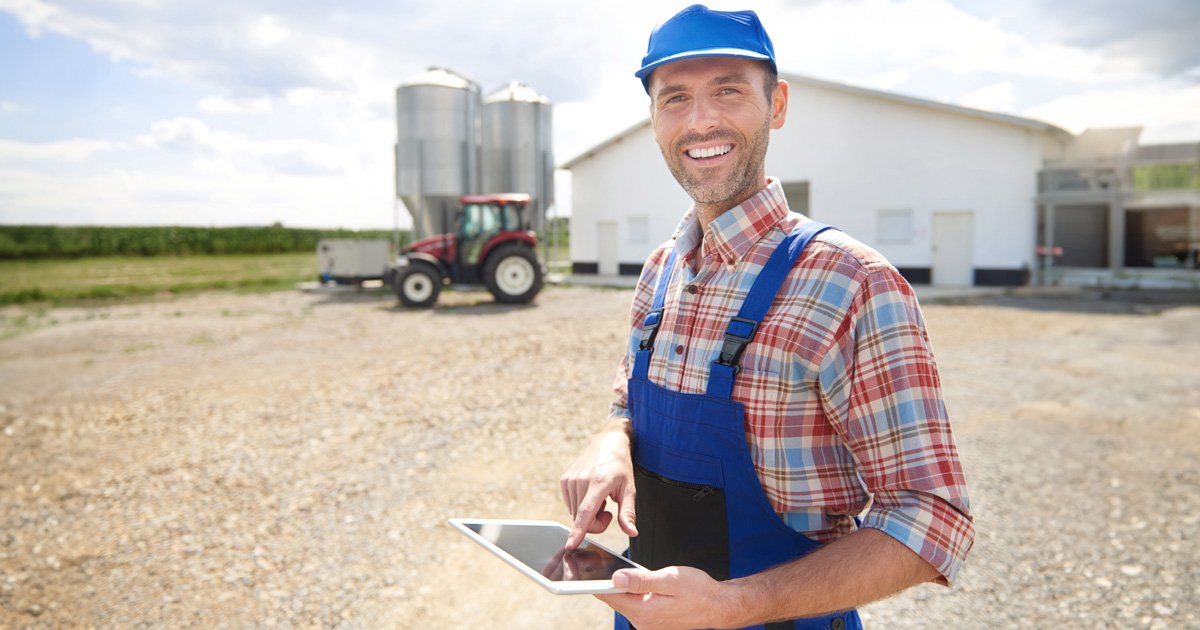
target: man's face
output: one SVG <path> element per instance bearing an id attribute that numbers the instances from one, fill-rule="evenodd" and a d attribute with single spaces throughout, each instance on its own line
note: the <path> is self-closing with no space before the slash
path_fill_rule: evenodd
<path id="1" fill-rule="evenodd" d="M 769 100 L 764 89 L 766 72 L 761 63 L 748 59 L 725 57 L 702 57 L 674 62 L 655 69 L 650 79 L 651 115 L 656 140 L 673 175 L 689 195 L 699 204 L 729 208 L 744 201 L 766 185 L 764 163 L 770 129 L 782 127 L 786 115 L 787 85 L 781 82 L 775 87 Z"/>

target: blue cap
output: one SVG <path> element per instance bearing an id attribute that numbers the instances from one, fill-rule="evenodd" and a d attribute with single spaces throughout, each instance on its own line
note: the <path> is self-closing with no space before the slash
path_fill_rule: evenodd
<path id="1" fill-rule="evenodd" d="M 773 69 L 777 71 L 773 46 L 771 41 L 755 12 L 750 10 L 728 12 L 711 10 L 704 6 L 697 4 L 688 7 L 654 29 L 650 36 L 646 55 L 642 61 L 642 66 L 635 74 L 642 82 L 648 93 L 648 79 L 653 70 L 662 65 L 687 58 L 711 56 L 738 57 L 768 61 Z"/>

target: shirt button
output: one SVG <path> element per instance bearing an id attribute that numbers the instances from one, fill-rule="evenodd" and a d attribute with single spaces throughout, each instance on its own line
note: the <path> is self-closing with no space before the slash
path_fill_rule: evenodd
<path id="1" fill-rule="evenodd" d="M 690 294 L 696 294 L 699 292 L 699 288 L 694 284 L 691 284 L 687 285 L 687 292 Z"/>
<path id="2" fill-rule="evenodd" d="M 674 350 L 676 355 L 682 355 L 684 351 L 684 346 L 680 345 L 677 345 Z"/>
<path id="3" fill-rule="evenodd" d="M 831 626 L 831 630 L 844 630 L 845 626 L 845 621 L 841 618 L 837 618 L 832 621 Z"/>

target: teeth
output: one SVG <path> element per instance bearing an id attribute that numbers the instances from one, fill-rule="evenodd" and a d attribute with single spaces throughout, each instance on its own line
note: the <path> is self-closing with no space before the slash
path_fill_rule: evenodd
<path id="1" fill-rule="evenodd" d="M 725 154 L 732 150 L 732 145 L 727 144 L 713 147 L 692 149 L 686 152 L 690 157 L 696 159 L 712 157 Z"/>

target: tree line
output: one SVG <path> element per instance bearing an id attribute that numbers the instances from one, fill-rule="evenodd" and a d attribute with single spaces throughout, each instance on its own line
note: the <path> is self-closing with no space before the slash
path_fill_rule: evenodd
<path id="1" fill-rule="evenodd" d="M 330 238 L 357 239 L 393 239 L 392 230 L 367 230 L 286 228 L 280 225 L 256 227 L 187 227 L 183 226 L 137 227 L 13 225 L 0 225 L 0 259 L 61 259 L 114 256 L 173 256 L 315 252 L 318 240 Z M 401 244 L 406 243 L 409 237 L 406 232 L 401 232 Z"/>

